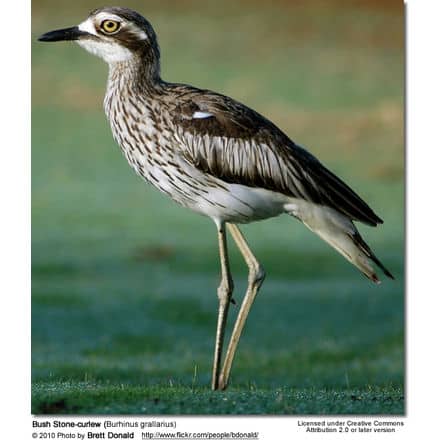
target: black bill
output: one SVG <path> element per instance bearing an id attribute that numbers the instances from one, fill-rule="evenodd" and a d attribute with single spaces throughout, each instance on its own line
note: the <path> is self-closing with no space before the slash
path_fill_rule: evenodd
<path id="1" fill-rule="evenodd" d="M 37 39 L 40 41 L 46 42 L 65 41 L 76 40 L 84 36 L 89 35 L 88 33 L 80 30 L 77 25 L 69 28 L 61 29 L 48 32 L 42 35 Z"/>

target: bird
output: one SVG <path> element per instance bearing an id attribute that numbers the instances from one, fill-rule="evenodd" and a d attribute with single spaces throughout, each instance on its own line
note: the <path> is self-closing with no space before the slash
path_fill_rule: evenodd
<path id="1" fill-rule="evenodd" d="M 359 195 L 324 165 L 310 152 L 295 142 L 271 121 L 256 111 L 232 98 L 216 92 L 184 84 L 167 82 L 161 77 L 159 41 L 150 22 L 139 13 L 124 7 L 106 7 L 93 10 L 79 25 L 45 33 L 38 38 L 41 42 L 74 41 L 87 51 L 103 59 L 109 66 L 104 108 L 114 138 L 131 166 L 140 177 L 179 204 L 213 220 L 217 231 L 221 279 L 217 290 L 218 312 L 213 361 L 211 389 L 224 390 L 229 384 L 232 365 L 240 338 L 251 307 L 265 278 L 265 270 L 252 251 L 238 225 L 287 214 L 301 222 L 337 251 L 374 283 L 380 283 L 373 264 L 380 268 L 386 276 L 394 279 L 361 236 L 354 221 L 375 227 L 384 222 Z M 227 232 L 236 243 L 248 267 L 248 283 L 222 363 L 225 332 L 229 307 L 232 302 L 233 282 L 228 255 Z"/>

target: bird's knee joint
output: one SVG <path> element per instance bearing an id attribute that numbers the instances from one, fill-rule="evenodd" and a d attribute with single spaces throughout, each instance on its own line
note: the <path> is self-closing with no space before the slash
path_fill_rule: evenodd
<path id="1" fill-rule="evenodd" d="M 260 287 L 264 280 L 266 276 L 266 273 L 263 267 L 259 264 L 258 265 L 251 269 L 249 273 L 249 283 L 252 284 L 256 285 Z"/>
<path id="2" fill-rule="evenodd" d="M 234 285 L 232 279 L 229 280 L 221 282 L 217 290 L 218 297 L 220 302 L 224 302 L 225 303 L 229 302 L 230 299 L 232 295 Z"/>

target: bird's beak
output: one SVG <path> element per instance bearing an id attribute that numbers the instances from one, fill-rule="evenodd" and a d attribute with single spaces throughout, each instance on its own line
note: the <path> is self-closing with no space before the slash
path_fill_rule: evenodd
<path id="1" fill-rule="evenodd" d="M 47 42 L 64 41 L 68 41 L 77 40 L 84 36 L 89 35 L 88 33 L 80 30 L 77 25 L 73 27 L 51 31 L 42 35 L 37 39 L 40 41 Z"/>

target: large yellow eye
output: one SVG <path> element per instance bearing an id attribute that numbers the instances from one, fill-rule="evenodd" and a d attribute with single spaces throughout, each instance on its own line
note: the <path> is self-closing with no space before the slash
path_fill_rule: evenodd
<path id="1" fill-rule="evenodd" d="M 120 22 L 113 20 L 104 20 L 103 22 L 102 20 L 101 26 L 100 26 L 103 31 L 108 34 L 112 34 L 118 31 L 119 30 L 121 25 Z"/>

